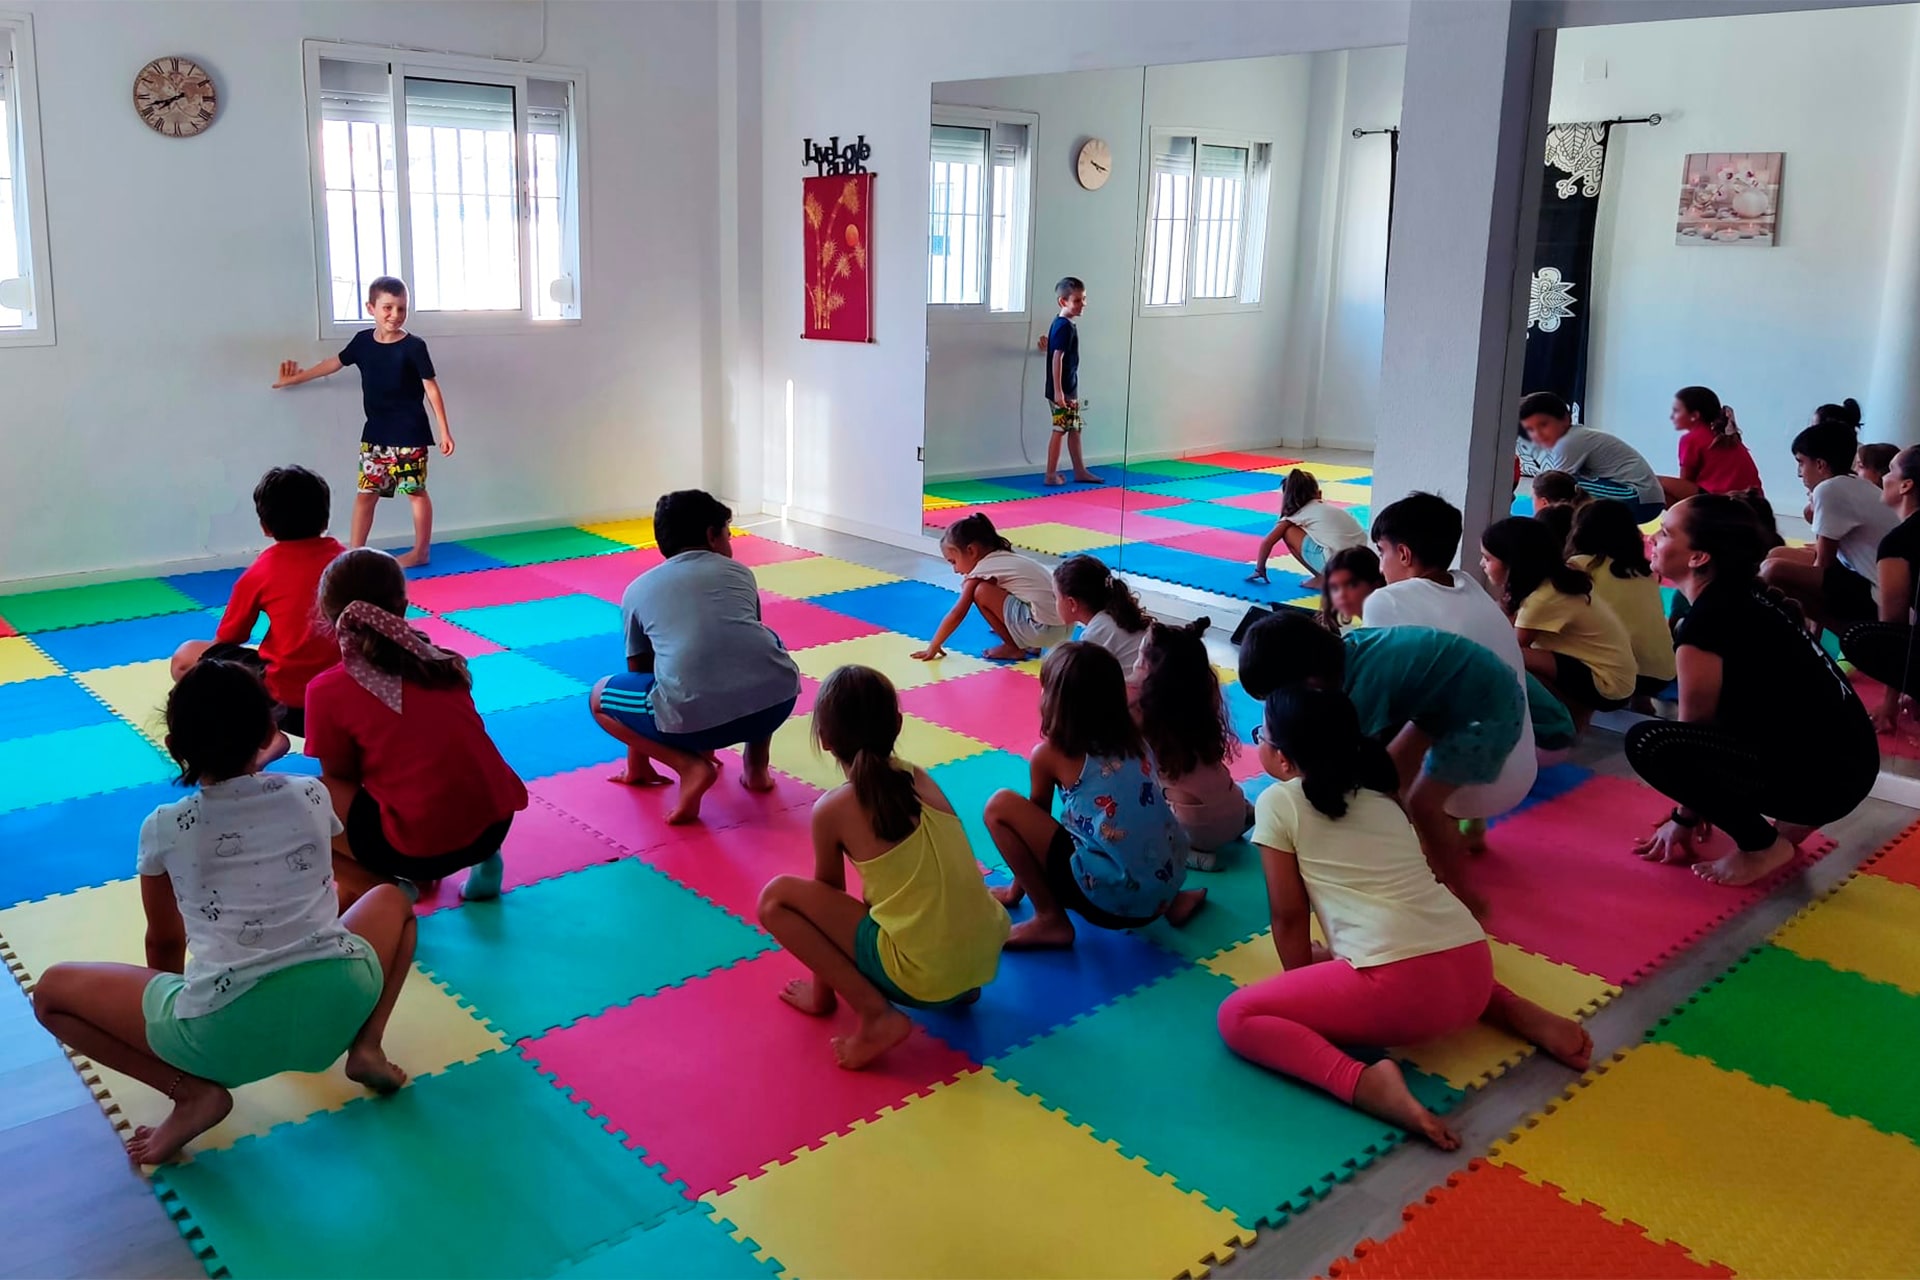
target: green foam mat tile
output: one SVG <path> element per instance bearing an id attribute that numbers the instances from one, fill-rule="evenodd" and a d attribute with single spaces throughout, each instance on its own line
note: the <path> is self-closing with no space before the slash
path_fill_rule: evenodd
<path id="1" fill-rule="evenodd" d="M 1755 950 L 1724 977 L 1700 991 L 1653 1030 L 1648 1038 L 1776 1087 L 1842 1115 L 1857 1116 L 1881 1130 L 1920 1141 L 1920 1095 L 1912 1087 L 1913 1063 L 1920 1058 L 1920 997 L 1772 945 Z"/>
<path id="2" fill-rule="evenodd" d="M 1242 838 L 1219 848 L 1220 870 L 1208 872 L 1189 871 L 1183 887 L 1208 890 L 1206 902 L 1184 927 L 1176 928 L 1160 919 L 1137 932 L 1151 941 L 1195 962 L 1250 938 L 1271 925 L 1271 912 L 1264 873 L 1256 848 Z"/>
<path id="3" fill-rule="evenodd" d="M 777 1264 L 757 1259 L 754 1249 L 733 1239 L 727 1227 L 710 1217 L 704 1205 L 679 1212 L 595 1250 L 555 1272 L 553 1280 L 686 1280 L 766 1280 L 781 1273 Z"/>
<path id="4" fill-rule="evenodd" d="M 925 486 L 925 493 L 931 496 L 965 504 L 986 504 L 1012 500 L 1034 496 L 1023 490 L 979 480 L 960 480 L 933 484 Z"/>
<path id="5" fill-rule="evenodd" d="M 463 540 L 458 544 L 473 552 L 492 557 L 508 565 L 525 566 L 631 550 L 630 545 L 576 528 L 560 528 Z"/>
<path id="6" fill-rule="evenodd" d="M 680 1192 L 516 1054 L 501 1051 L 416 1082 L 389 1098 L 366 1098 L 155 1173 L 155 1190 L 210 1273 L 257 1280 L 279 1277 L 541 1277 L 604 1242 L 661 1219 L 687 1204 Z"/>
<path id="7" fill-rule="evenodd" d="M 0 596 L 0 615 L 18 632 L 26 634 L 175 613 L 198 611 L 203 607 L 192 597 L 156 578 Z"/>
<path id="8" fill-rule="evenodd" d="M 1113 1002 L 989 1064 L 995 1072 L 1082 1125 L 1248 1224 L 1278 1225 L 1404 1139 L 1404 1133 L 1315 1089 L 1247 1062 L 1229 1051 L 1217 1032 L 1216 1010 L 1236 989 L 1231 980 L 1191 967 Z M 1435 1078 L 1409 1069 L 1408 1082 L 1427 1105 L 1444 1111 L 1463 1096 Z"/>
<path id="9" fill-rule="evenodd" d="M 510 1039 L 529 1037 L 771 949 L 772 939 L 638 861 L 622 859 L 517 888 L 491 902 L 471 903 L 421 919 L 416 962 Z"/>
<path id="10" fill-rule="evenodd" d="M 1176 479 L 1192 479 L 1209 477 L 1228 473 L 1229 468 L 1190 462 L 1178 458 L 1144 462 L 1130 462 L 1127 468 L 1129 475 L 1140 474 Z"/>

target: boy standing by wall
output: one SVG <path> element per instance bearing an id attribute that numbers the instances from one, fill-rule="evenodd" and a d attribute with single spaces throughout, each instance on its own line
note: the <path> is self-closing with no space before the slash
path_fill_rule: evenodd
<path id="1" fill-rule="evenodd" d="M 1062 277 L 1055 288 L 1060 310 L 1041 346 L 1046 353 L 1045 395 L 1051 407 L 1052 431 L 1048 447 L 1045 483 L 1053 487 L 1065 483 L 1059 472 L 1059 459 L 1063 438 L 1067 443 L 1077 483 L 1100 484 L 1102 480 L 1085 466 L 1082 442 L 1082 423 L 1078 387 L 1079 353 L 1078 332 L 1074 320 L 1085 308 L 1085 284 L 1078 277 Z"/>

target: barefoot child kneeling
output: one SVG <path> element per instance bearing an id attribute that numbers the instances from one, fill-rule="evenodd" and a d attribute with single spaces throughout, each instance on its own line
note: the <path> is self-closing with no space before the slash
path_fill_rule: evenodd
<path id="1" fill-rule="evenodd" d="M 1435 1039 L 1484 1021 L 1538 1045 L 1575 1070 L 1586 1070 L 1593 1044 L 1581 1025 L 1521 998 L 1496 982 L 1487 938 L 1468 910 L 1437 882 L 1422 852 L 1420 838 L 1395 799 L 1400 778 L 1382 745 L 1364 735 L 1352 702 L 1338 690 L 1296 683 L 1267 698 L 1261 761 L 1278 782 L 1259 797 L 1253 838 L 1262 858 L 1272 911 L 1272 936 L 1284 972 L 1237 991 L 1222 1004 L 1217 1021 L 1228 1047 L 1244 1058 L 1323 1089 L 1343 1102 L 1424 1136 L 1444 1150 L 1459 1147 L 1459 1137 L 1413 1096 L 1397 1063 L 1387 1057 L 1366 1066 L 1339 1046 L 1391 1047 Z M 1317 915 L 1328 943 L 1323 951 L 1311 942 L 1310 922 Z"/>
<path id="2" fill-rule="evenodd" d="M 1011 542 L 999 533 L 986 513 L 977 512 L 955 522 L 943 535 L 940 547 L 947 561 L 964 579 L 959 600 L 941 622 L 927 647 L 911 655 L 917 660 L 932 661 L 944 656 L 944 645 L 975 607 L 1002 642 L 982 653 L 990 660 L 1020 661 L 1071 638 L 1072 631 L 1061 614 L 1053 578 L 1045 566 L 1014 551 Z"/>
<path id="3" fill-rule="evenodd" d="M 1009 908 L 1031 895 L 1035 916 L 1010 930 L 1009 948 L 1070 947 L 1075 936 L 1069 909 L 1097 927 L 1119 930 L 1137 928 L 1163 916 L 1175 927 L 1183 926 L 1202 904 L 1207 890 L 1184 890 L 1189 843 L 1162 789 L 1155 764 L 1129 709 L 1125 681 L 1116 658 L 1103 647 L 1074 641 L 1054 649 L 1042 666 L 1041 742 L 1030 754 L 1030 792 L 1026 797 L 1005 789 L 990 798 L 985 813 L 988 828 L 1016 883 L 991 890 Z M 1061 796 L 1061 821 L 1051 816 L 1054 792 Z"/>
<path id="4" fill-rule="evenodd" d="M 811 817 L 816 866 L 814 877 L 779 876 L 766 886 L 759 903 L 759 921 L 789 952 L 812 968 L 813 978 L 793 981 L 781 997 L 806 1014 L 826 1015 L 843 996 L 860 1016 L 855 1033 L 832 1040 L 837 1061 L 847 1069 L 861 1069 L 909 1036 L 913 1023 L 893 1006 L 935 1008 L 972 1001 L 994 976 L 1010 924 L 1006 912 L 987 891 L 963 826 L 937 784 L 921 769 L 893 757 L 903 720 L 894 688 L 883 674 L 863 666 L 842 666 L 820 688 L 813 712 L 814 740 L 837 760 L 849 781 L 817 800 Z M 847 893 L 843 857 L 859 868 L 865 902 Z"/>
<path id="5" fill-rule="evenodd" d="M 181 766 L 180 781 L 199 790 L 150 814 L 139 833 L 138 871 L 146 921 L 146 966 L 91 961 L 50 966 L 33 989 L 36 1017 L 52 1034 L 78 1053 L 164 1093 L 175 1105 L 161 1125 L 137 1128 L 127 1148 L 140 1164 L 160 1164 L 226 1117 L 234 1104 L 229 1089 L 287 1071 L 323 1072 L 345 1052 L 347 1076 L 382 1093 L 401 1087 L 407 1076 L 383 1054 L 382 1035 L 414 955 L 415 924 L 411 902 L 397 886 L 374 890 L 338 919 L 327 844 L 341 829 L 319 780 L 255 772 L 278 734 L 272 697 L 250 669 L 217 660 L 200 662 L 184 674 L 167 701 L 167 748 Z"/>
<path id="6" fill-rule="evenodd" d="M 635 579 L 621 598 L 629 670 L 598 682 L 589 703 L 598 725 L 629 748 L 626 770 L 610 780 L 635 786 L 665 785 L 652 762 L 664 764 L 679 777 L 679 800 L 666 819 L 671 825 L 697 821 L 701 800 L 719 776 L 714 752 L 737 745 L 743 746 L 743 784 L 754 791 L 771 791 L 770 756 L 772 734 L 791 716 L 800 691 L 799 670 L 778 636 L 762 622 L 759 589 L 751 569 L 732 558 L 731 510 L 705 491 L 689 490 L 665 494 L 655 505 L 654 531 L 664 562 Z"/>

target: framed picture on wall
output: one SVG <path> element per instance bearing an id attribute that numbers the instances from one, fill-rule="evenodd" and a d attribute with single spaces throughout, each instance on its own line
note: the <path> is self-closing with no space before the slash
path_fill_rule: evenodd
<path id="1" fill-rule="evenodd" d="M 803 219 L 805 290 L 804 339 L 869 343 L 873 340 L 870 247 L 872 173 L 805 178 L 803 182 Z"/>
<path id="2" fill-rule="evenodd" d="M 1696 153 L 1685 156 L 1675 241 L 1681 245 L 1772 247 L 1776 242 L 1783 153 Z"/>

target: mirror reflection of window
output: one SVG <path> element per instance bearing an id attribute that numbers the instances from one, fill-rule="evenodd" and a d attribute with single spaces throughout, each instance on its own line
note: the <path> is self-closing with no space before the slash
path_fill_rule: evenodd
<path id="1" fill-rule="evenodd" d="M 1153 134 L 1143 274 L 1143 305 L 1148 308 L 1179 308 L 1194 300 L 1216 300 L 1251 305 L 1259 303 L 1263 270 L 1271 147 L 1262 142 L 1210 141 L 1199 135 L 1164 134 L 1157 130 Z"/>
<path id="2" fill-rule="evenodd" d="M 983 308 L 996 314 L 1026 311 L 1026 251 L 1030 188 L 1027 125 L 984 119 L 978 123 L 937 123 L 932 127 L 929 182 L 928 301 L 930 305 Z"/>

